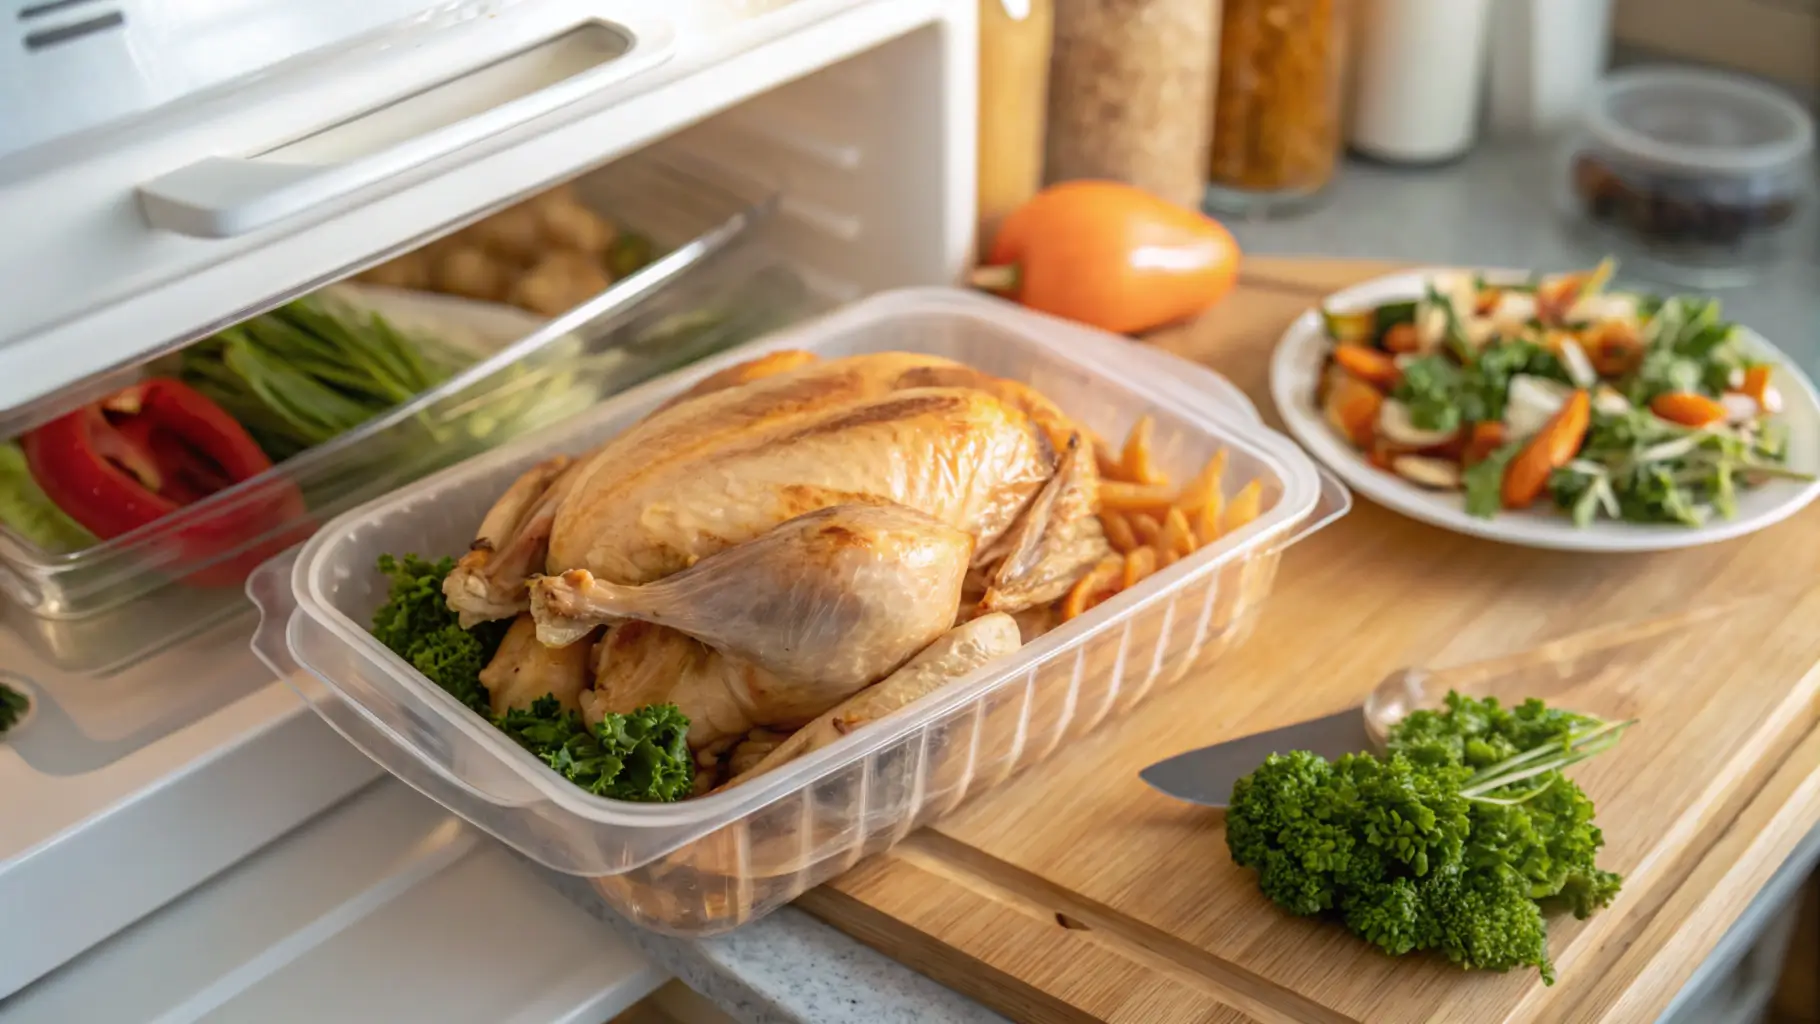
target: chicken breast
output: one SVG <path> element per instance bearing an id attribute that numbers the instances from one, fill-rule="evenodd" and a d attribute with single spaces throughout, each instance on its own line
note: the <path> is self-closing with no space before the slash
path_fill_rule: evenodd
<path id="1" fill-rule="evenodd" d="M 635 453 L 603 451 L 567 496 L 555 518 L 547 567 L 552 576 L 580 568 L 609 583 L 636 584 L 663 578 L 721 550 L 746 541 L 797 515 L 840 504 L 894 504 L 913 509 L 972 535 L 983 548 L 997 539 L 1054 471 L 1056 454 L 1046 435 L 1026 415 L 986 392 L 972 389 L 912 389 L 819 409 L 813 414 L 767 417 L 740 430 L 713 431 L 691 421 L 685 451 L 674 452 L 662 445 Z M 686 414 L 718 405 L 722 397 L 738 402 L 746 387 L 677 406 L 671 414 Z M 748 386 L 756 389 L 794 376 L 788 374 Z"/>

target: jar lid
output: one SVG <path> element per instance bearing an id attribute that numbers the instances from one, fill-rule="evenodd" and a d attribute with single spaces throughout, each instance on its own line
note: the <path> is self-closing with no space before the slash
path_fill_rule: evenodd
<path id="1" fill-rule="evenodd" d="M 1807 111 L 1786 95 L 1742 77 L 1694 69 L 1654 68 L 1615 72 L 1605 78 L 1587 116 L 1587 131 L 1618 153 L 1670 169 L 1709 174 L 1732 174 L 1775 171 L 1808 157 L 1814 148 L 1814 121 Z"/>

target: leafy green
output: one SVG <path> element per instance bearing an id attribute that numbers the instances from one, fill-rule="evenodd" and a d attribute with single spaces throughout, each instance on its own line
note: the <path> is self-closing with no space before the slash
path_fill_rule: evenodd
<path id="1" fill-rule="evenodd" d="M 553 696 L 544 696 L 527 709 L 510 709 L 496 723 L 498 727 L 560 774 L 591 794 L 629 801 L 666 802 L 677 800 L 691 792 L 694 765 L 686 740 L 690 720 L 673 704 L 648 705 L 628 715 L 610 713 L 590 730 L 577 712 L 565 711 Z"/>
<path id="2" fill-rule="evenodd" d="M 1646 337 L 1648 342 L 1641 365 L 1624 383 L 1622 391 L 1635 406 L 1644 407 L 1659 394 L 1686 390 L 1716 396 L 1725 391 L 1733 374 L 1747 369 L 1752 363 L 1737 340 L 1736 326 L 1721 319 L 1719 300 L 1677 296 L 1663 300 L 1648 323 Z"/>
<path id="3" fill-rule="evenodd" d="M 391 579 L 387 602 L 374 614 L 372 635 L 441 687 L 575 784 L 593 794 L 624 800 L 655 802 L 677 800 L 691 791 L 694 767 L 686 739 L 690 720 L 673 704 L 643 706 L 629 715 L 610 713 L 590 730 L 579 714 L 564 709 L 553 695 L 540 698 L 528 709 L 509 709 L 497 720 L 490 718 L 489 694 L 478 676 L 497 652 L 510 622 L 497 620 L 463 630 L 441 587 L 455 564 L 449 557 L 433 563 L 409 554 L 398 560 L 386 554 L 378 559 L 378 570 Z"/>
<path id="4" fill-rule="evenodd" d="M 49 553 L 57 554 L 84 549 L 98 542 L 96 537 L 70 517 L 45 494 L 32 475 L 22 450 L 15 441 L 0 442 L 0 522 Z"/>
<path id="5" fill-rule="evenodd" d="M 1667 522 L 1698 526 L 1716 515 L 1734 515 L 1737 487 L 1758 478 L 1808 478 L 1784 468 L 1785 435 L 1779 423 L 1765 423 L 1753 432 L 1689 428 L 1672 423 L 1636 407 L 1619 413 L 1594 411 L 1585 443 L 1575 463 L 1550 475 L 1549 492 L 1558 506 L 1576 512 L 1595 499 L 1618 519 L 1647 523 Z"/>
<path id="6" fill-rule="evenodd" d="M 360 312 L 319 297 L 305 297 L 227 329 L 184 350 L 179 366 L 182 379 L 207 395 L 243 425 L 275 462 L 335 437 L 445 381 L 473 359 L 433 339 L 417 335 L 406 336 L 378 314 Z"/>
<path id="7" fill-rule="evenodd" d="M 4 736 L 8 732 L 23 719 L 30 706 L 30 699 L 23 693 L 0 681 L 0 736 Z"/>
<path id="8" fill-rule="evenodd" d="M 1434 949 L 1465 968 L 1499 970 L 1533 965 L 1552 983 L 1543 910 L 1566 909 L 1584 917 L 1613 899 L 1622 880 L 1593 862 L 1603 842 L 1591 801 L 1560 769 L 1613 746 L 1626 723 L 1604 723 L 1531 700 L 1508 710 L 1492 699 L 1477 700 L 1450 693 L 1444 710 L 1416 712 L 1392 729 L 1385 757 L 1352 753 L 1332 762 L 1305 751 L 1273 756 L 1235 785 L 1227 815 L 1227 841 L 1235 863 L 1255 869 L 1262 893 L 1292 913 L 1336 917 L 1357 935 L 1393 955 Z"/>
<path id="9" fill-rule="evenodd" d="M 489 622 L 465 631 L 448 605 L 442 589 L 443 581 L 454 568 L 453 558 L 432 562 L 407 554 L 400 560 L 384 554 L 378 560 L 378 570 L 391 579 L 387 602 L 375 612 L 371 631 L 374 637 L 443 689 L 483 716 L 489 714 L 489 696 L 478 676 L 497 651 L 510 621 Z"/>
<path id="10" fill-rule="evenodd" d="M 1595 718 L 1550 707 L 1536 698 L 1507 709 L 1494 699 L 1477 700 L 1450 692 L 1441 710 L 1416 710 L 1400 721 L 1392 732 L 1388 749 L 1422 765 L 1458 765 L 1480 771 L 1533 748 L 1564 742 L 1573 732 L 1598 724 Z"/>
<path id="11" fill-rule="evenodd" d="M 1462 363 L 1447 354 L 1437 353 L 1406 361 L 1402 367 L 1402 378 L 1392 395 L 1409 409 L 1412 423 L 1423 430 L 1452 431 L 1471 423 L 1500 420 L 1504 415 L 1511 378 L 1520 373 L 1566 382 L 1572 382 L 1558 359 L 1540 346 L 1523 338 L 1494 341 Z"/>
<path id="12" fill-rule="evenodd" d="M 1511 460 L 1522 450 L 1524 442 L 1520 440 L 1510 442 L 1498 448 L 1483 460 L 1467 468 L 1462 475 L 1462 484 L 1465 494 L 1465 508 L 1469 515 L 1482 518 L 1493 518 L 1502 507 L 1502 487 L 1504 474 Z"/>

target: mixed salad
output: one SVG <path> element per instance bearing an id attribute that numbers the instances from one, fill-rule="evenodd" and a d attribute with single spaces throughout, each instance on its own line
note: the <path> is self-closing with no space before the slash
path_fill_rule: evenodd
<path id="1" fill-rule="evenodd" d="M 1363 309 L 1322 311 L 1332 348 L 1316 395 L 1326 421 L 1375 466 L 1426 488 L 1463 493 L 1466 511 L 1481 518 L 1546 502 L 1583 526 L 1597 519 L 1696 526 L 1735 513 L 1738 492 L 1774 478 L 1809 479 L 1786 468 L 1786 438 L 1772 366 L 1746 349 L 1735 326 L 1721 318 L 1718 300 L 1607 291 L 1614 266 L 1609 259 L 1592 270 L 1516 281 L 1490 281 L 1468 272 L 1435 274 L 1420 298 Z"/>

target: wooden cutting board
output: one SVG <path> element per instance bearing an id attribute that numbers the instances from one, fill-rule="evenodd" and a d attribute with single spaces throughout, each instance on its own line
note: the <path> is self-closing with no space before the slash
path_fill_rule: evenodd
<path id="1" fill-rule="evenodd" d="M 872 946 L 1020 1021 L 1372 1022 L 1652 1021 L 1796 842 L 1820 820 L 1820 671 L 1820 508 L 1752 538 L 1684 552 L 1597 557 L 1523 550 L 1453 535 L 1362 503 L 1351 515 L 1285 556 L 1274 593 L 1250 642 L 1084 740 L 799 901 L 806 909 Z M 1667 638 L 1645 663 L 1552 699 L 1606 717 L 1641 717 L 1617 750 L 1573 770 L 1596 803 L 1608 843 L 1600 863 L 1627 878 L 1615 905 L 1585 923 L 1558 917 L 1550 926 L 1560 983 L 1545 987 L 1534 972 L 1470 975 L 1432 957 L 1382 957 L 1337 926 L 1285 916 L 1258 894 L 1252 874 L 1230 863 L 1218 814 L 1160 796 L 1137 778 L 1141 767 L 1187 749 L 1333 712 L 1357 703 L 1382 676 L 1399 666 L 1456 664 L 1517 651 L 1604 622 L 1628 621 L 1751 592 L 1769 594 L 1719 627 Z M 1394 268 L 1353 263 L 1249 260 L 1240 290 L 1200 323 L 1153 338 L 1155 344 L 1215 367 L 1248 391 L 1276 426 L 1264 385 L 1267 355 L 1283 327 L 1326 292 Z"/>

